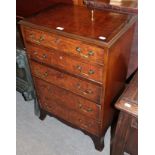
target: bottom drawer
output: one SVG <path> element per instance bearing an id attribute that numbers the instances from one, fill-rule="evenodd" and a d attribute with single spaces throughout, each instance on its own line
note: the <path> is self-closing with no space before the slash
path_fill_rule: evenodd
<path id="1" fill-rule="evenodd" d="M 61 104 L 67 108 L 68 109 L 76 111 L 81 114 L 91 118 L 94 120 L 99 121 L 100 116 L 101 112 L 101 106 L 96 104 L 97 103 L 92 102 L 77 95 L 71 92 L 53 85 L 46 82 L 38 78 L 34 77 L 33 79 L 34 79 L 36 90 L 38 98 L 42 99 L 43 97 L 46 101 L 47 100 L 54 102 L 57 102 L 57 104 Z"/>
<path id="2" fill-rule="evenodd" d="M 40 98 L 38 99 L 40 104 L 42 108 L 48 112 L 57 116 L 57 117 L 62 119 L 71 123 L 79 128 L 80 128 L 90 133 L 97 135 L 99 134 L 99 125 L 101 125 L 92 119 L 87 117 L 86 117 L 83 115 L 82 115 L 75 111 L 71 110 L 66 107 L 62 106 L 64 105 L 59 104 L 55 101 L 51 101 L 47 100 L 44 98 Z"/>

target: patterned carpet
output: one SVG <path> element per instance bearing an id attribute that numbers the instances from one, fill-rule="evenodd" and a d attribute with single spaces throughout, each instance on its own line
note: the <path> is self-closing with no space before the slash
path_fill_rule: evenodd
<path id="1" fill-rule="evenodd" d="M 45 120 L 44 121 L 40 121 L 34 114 L 33 107 L 33 101 L 27 102 L 25 102 L 21 94 L 17 92 L 16 96 L 17 98 L 17 116 L 16 120 L 17 144 L 17 155 L 109 155 L 110 147 L 110 128 L 107 132 L 105 138 L 105 147 L 103 151 L 101 152 L 95 150 L 94 145 L 90 137 L 85 135 L 80 131 L 72 128 L 62 123 L 54 118 L 47 116 Z"/>

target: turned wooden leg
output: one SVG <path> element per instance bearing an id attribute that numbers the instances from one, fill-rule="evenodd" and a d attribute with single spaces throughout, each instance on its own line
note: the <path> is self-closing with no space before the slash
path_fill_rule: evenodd
<path id="1" fill-rule="evenodd" d="M 46 118 L 46 114 L 41 108 L 40 110 L 40 114 L 39 118 L 40 120 L 44 120 Z"/>
<path id="2" fill-rule="evenodd" d="M 98 151 L 102 151 L 104 147 L 104 137 L 100 137 L 92 136 L 91 137 L 94 143 L 95 147 Z"/>

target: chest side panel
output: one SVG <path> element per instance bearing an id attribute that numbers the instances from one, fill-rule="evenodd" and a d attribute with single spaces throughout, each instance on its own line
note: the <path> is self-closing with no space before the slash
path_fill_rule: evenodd
<path id="1" fill-rule="evenodd" d="M 130 54 L 131 44 L 132 44 L 132 40 L 134 29 L 134 25 L 126 31 L 109 49 L 107 55 L 107 61 L 106 76 L 105 85 L 104 98 L 104 102 L 101 100 L 103 108 L 103 117 L 102 115 L 103 121 L 103 126 L 108 126 L 111 122 L 113 117 L 114 111 L 114 104 L 116 100 L 120 95 L 124 89 L 125 88 L 125 84 L 128 66 Z M 108 118 L 110 119 L 105 119 Z"/>

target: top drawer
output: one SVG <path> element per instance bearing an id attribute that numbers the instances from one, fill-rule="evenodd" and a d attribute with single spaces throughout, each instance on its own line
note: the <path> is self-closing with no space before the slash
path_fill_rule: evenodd
<path id="1" fill-rule="evenodd" d="M 43 45 L 43 46 L 52 48 L 60 51 L 60 50 L 66 53 L 70 53 L 75 55 L 83 59 L 84 59 L 88 60 L 93 61 L 99 64 L 103 64 L 104 52 L 105 51 L 101 48 L 94 46 L 82 43 L 83 42 L 71 39 L 58 35 L 56 35 L 51 33 L 43 32 L 45 31 L 36 30 L 28 28 L 24 28 L 24 30 L 26 41 L 28 41 L 39 45 Z"/>

